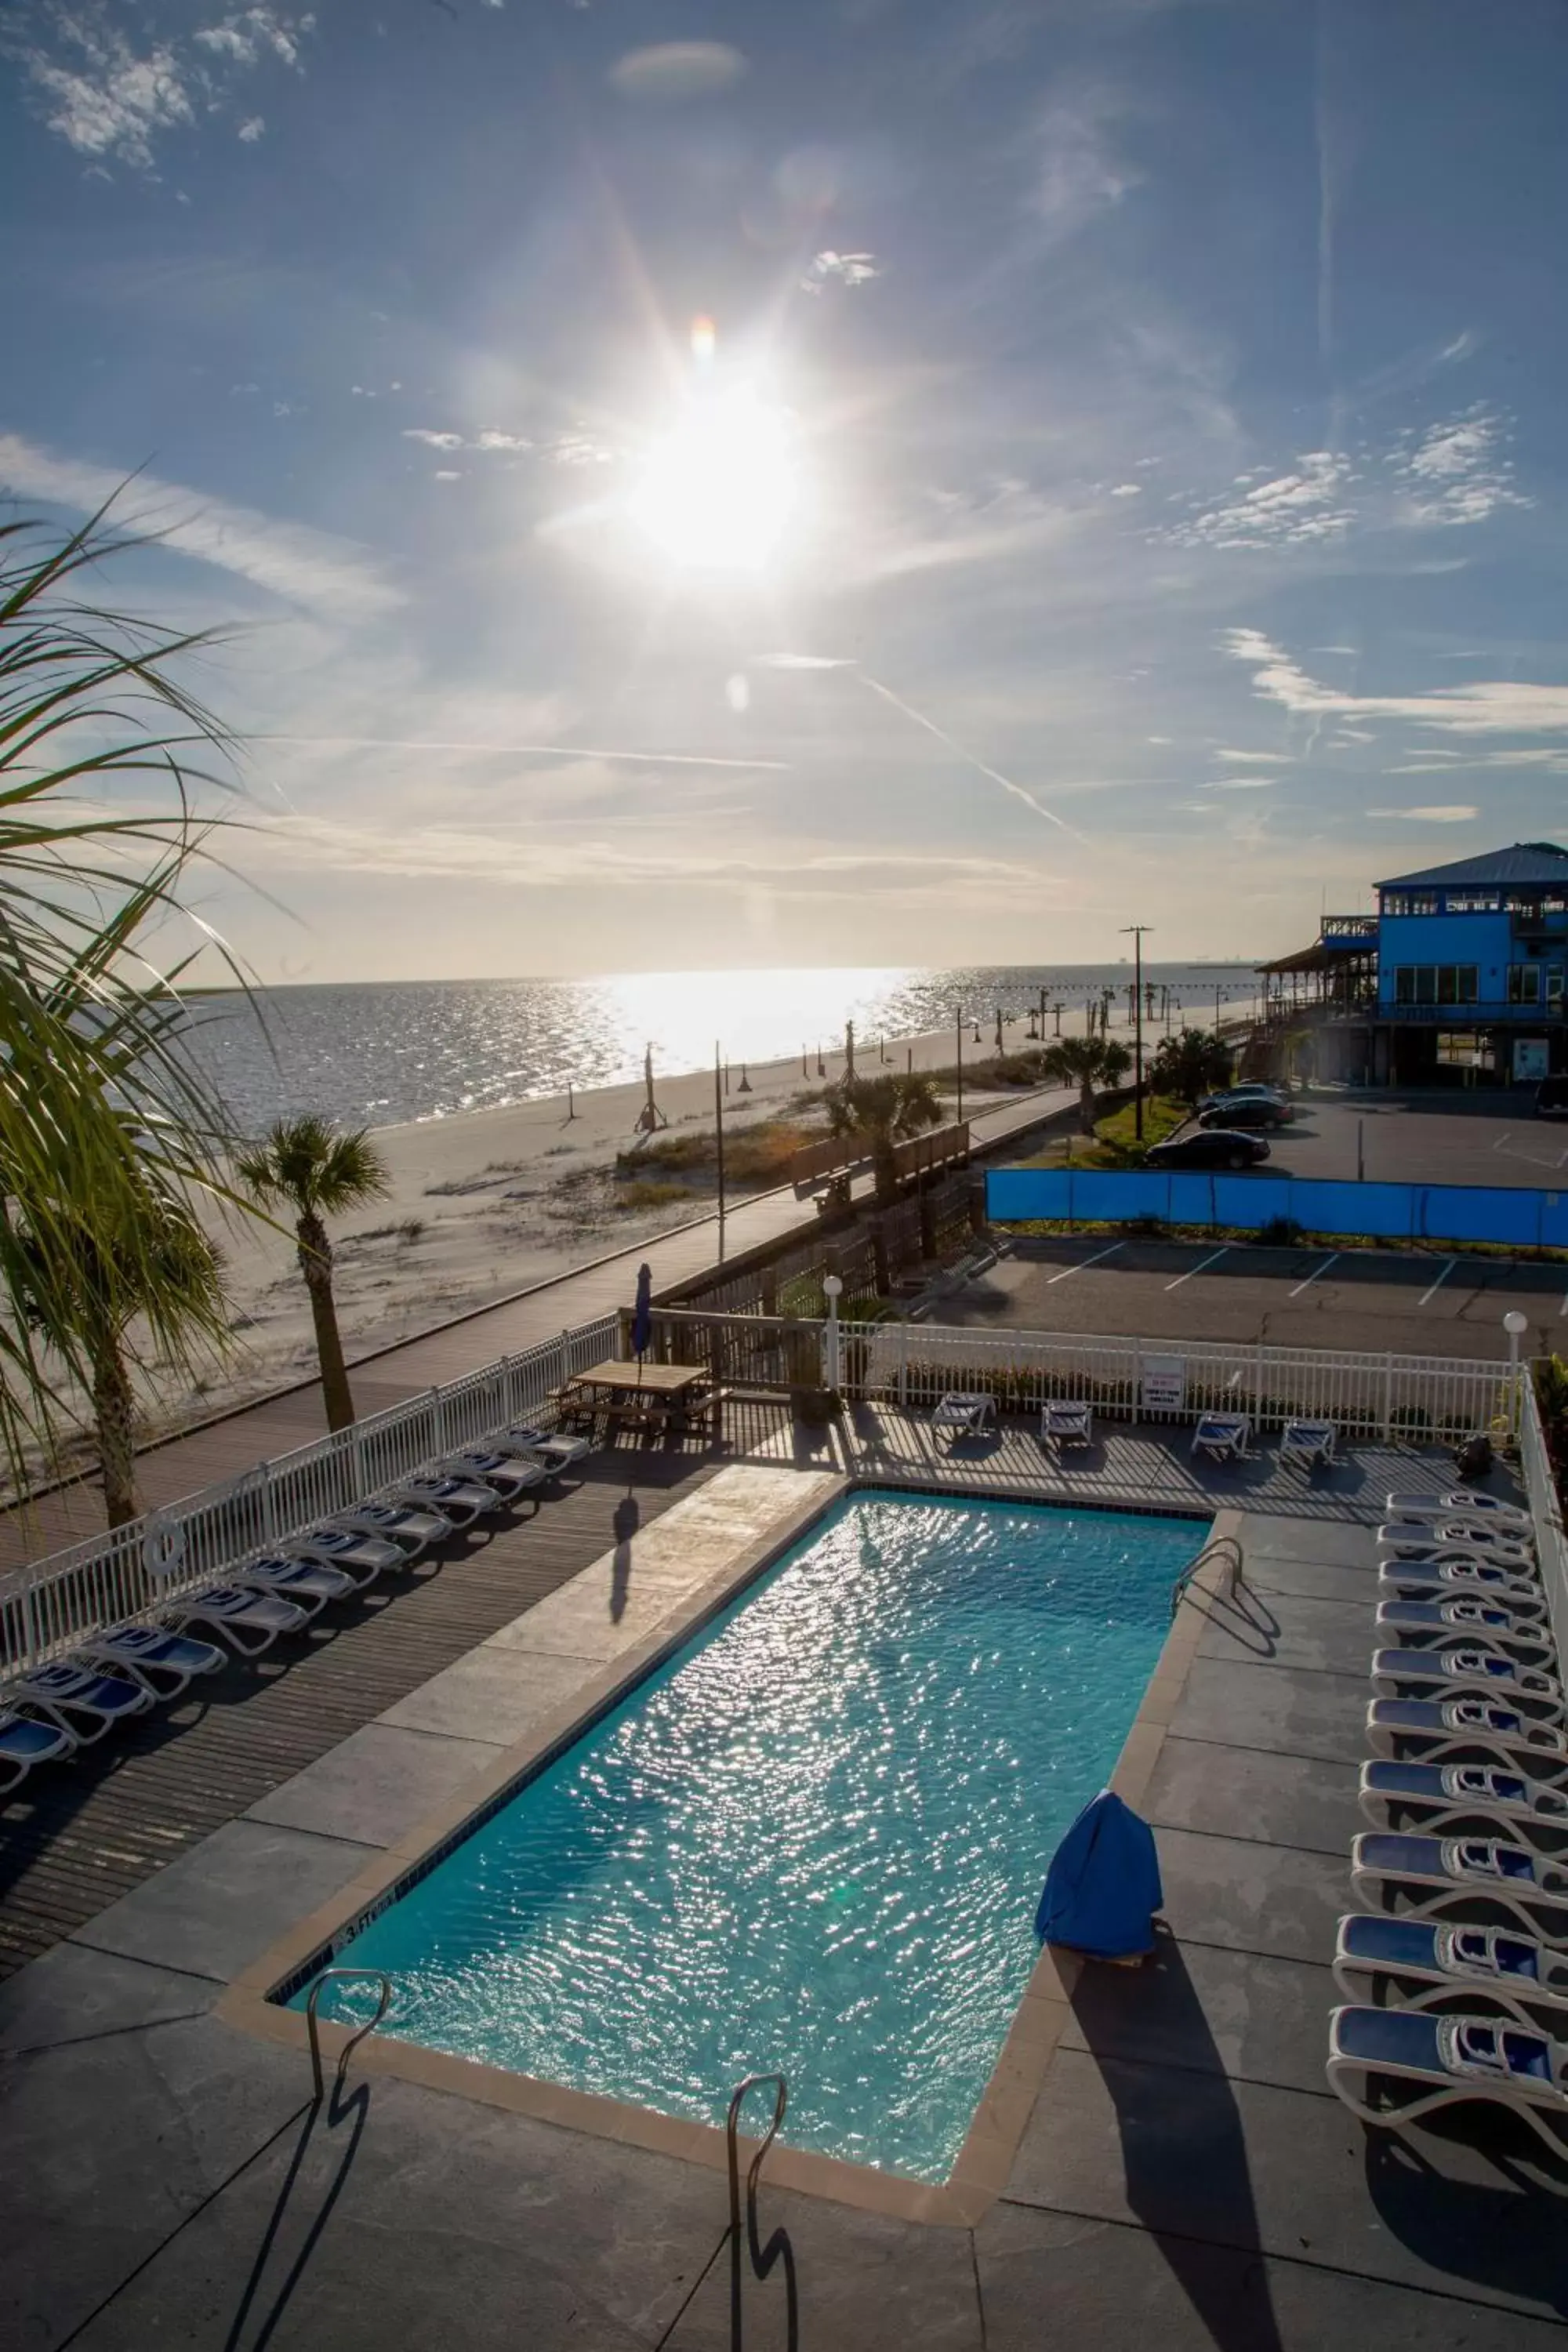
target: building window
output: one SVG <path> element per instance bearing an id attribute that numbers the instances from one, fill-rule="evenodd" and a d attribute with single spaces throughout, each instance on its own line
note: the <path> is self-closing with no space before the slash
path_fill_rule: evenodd
<path id="1" fill-rule="evenodd" d="M 1470 1004 L 1479 1001 L 1479 968 L 1475 966 L 1422 966 L 1395 967 L 1395 1002 L 1404 1004 Z"/>
<path id="2" fill-rule="evenodd" d="M 1441 1066 L 1471 1068 L 1488 1067 L 1491 1060 L 1490 1049 L 1485 1038 L 1472 1032 L 1451 1033 L 1438 1032 L 1436 1040 L 1436 1062 Z"/>
<path id="3" fill-rule="evenodd" d="M 1509 971 L 1509 1002 L 1517 1004 L 1535 1004 L 1542 1001 L 1542 967 L 1534 963 L 1510 964 Z"/>
<path id="4" fill-rule="evenodd" d="M 1497 891 L 1473 890 L 1447 893 L 1445 902 L 1445 910 L 1451 914 L 1491 913 L 1500 912 L 1501 902 Z"/>
<path id="5" fill-rule="evenodd" d="M 1436 893 L 1418 893 L 1413 895 L 1408 903 L 1407 912 L 1413 916 L 1436 916 L 1439 910 L 1439 903 Z"/>

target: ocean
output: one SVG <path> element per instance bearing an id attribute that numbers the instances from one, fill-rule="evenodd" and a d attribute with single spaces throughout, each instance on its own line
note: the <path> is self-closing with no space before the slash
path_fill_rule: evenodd
<path id="1" fill-rule="evenodd" d="M 1086 966 L 783 970 L 622 974 L 584 979 L 306 985 L 200 997 L 191 1003 L 191 1045 L 247 1133 L 258 1133 L 282 1112 L 312 1109 L 342 1124 L 383 1126 L 444 1117 L 637 1079 L 648 1045 L 665 1076 L 711 1066 L 716 1044 L 731 1063 L 766 1063 L 841 1048 L 847 1021 L 866 1045 L 954 1024 L 961 1009 L 991 1044 L 1001 1007 L 1008 1045 L 1023 1042 L 1032 1005 L 1063 1003 L 1063 1032 L 1082 1034 L 1085 1003 L 1107 986 L 1122 992 L 1117 1010 L 1125 1017 L 1131 963 Z M 1257 985 L 1250 967 L 1146 963 L 1145 975 L 1188 1020 L 1212 1025 L 1217 1007 L 1251 998 Z"/>

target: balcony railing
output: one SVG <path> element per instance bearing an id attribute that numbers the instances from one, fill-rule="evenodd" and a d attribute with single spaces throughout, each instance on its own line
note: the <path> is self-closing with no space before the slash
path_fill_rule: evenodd
<path id="1" fill-rule="evenodd" d="M 1374 1019 L 1449 1027 L 1507 1024 L 1538 1025 L 1564 1019 L 1563 1002 L 1528 1003 L 1497 1000 L 1479 1000 L 1460 1003 L 1400 1003 L 1382 1001 L 1365 1010 Z"/>
<path id="2" fill-rule="evenodd" d="M 1375 948 L 1378 942 L 1378 918 L 1371 915 L 1342 915 L 1323 917 L 1321 925 L 1320 940 L 1324 947 L 1352 948 Z"/>

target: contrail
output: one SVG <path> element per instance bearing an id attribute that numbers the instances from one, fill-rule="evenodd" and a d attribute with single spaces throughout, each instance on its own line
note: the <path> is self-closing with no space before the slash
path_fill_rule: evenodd
<path id="1" fill-rule="evenodd" d="M 866 686 L 899 710 L 907 719 L 939 740 L 955 756 L 1083 845 L 1089 846 L 1085 837 L 1037 800 L 1030 793 L 988 765 L 941 728 L 863 669 L 858 673 Z"/>
<path id="2" fill-rule="evenodd" d="M 346 747 L 421 751 L 465 751 L 581 759 L 660 765 L 678 765 L 724 770 L 790 772 L 790 762 L 761 758 L 741 759 L 546 744 L 466 740 L 460 741 L 363 738 L 359 736 L 270 734 L 248 739 L 255 741 L 309 747 Z"/>

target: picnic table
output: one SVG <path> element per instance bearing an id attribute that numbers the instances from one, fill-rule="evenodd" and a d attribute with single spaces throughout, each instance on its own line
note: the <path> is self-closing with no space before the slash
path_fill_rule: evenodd
<path id="1" fill-rule="evenodd" d="M 654 1364 L 609 1360 L 570 1377 L 560 1392 L 561 1421 L 593 1424 L 602 1421 L 608 1431 L 624 1425 L 683 1433 L 707 1424 L 710 1410 L 710 1374 L 704 1366 Z"/>

